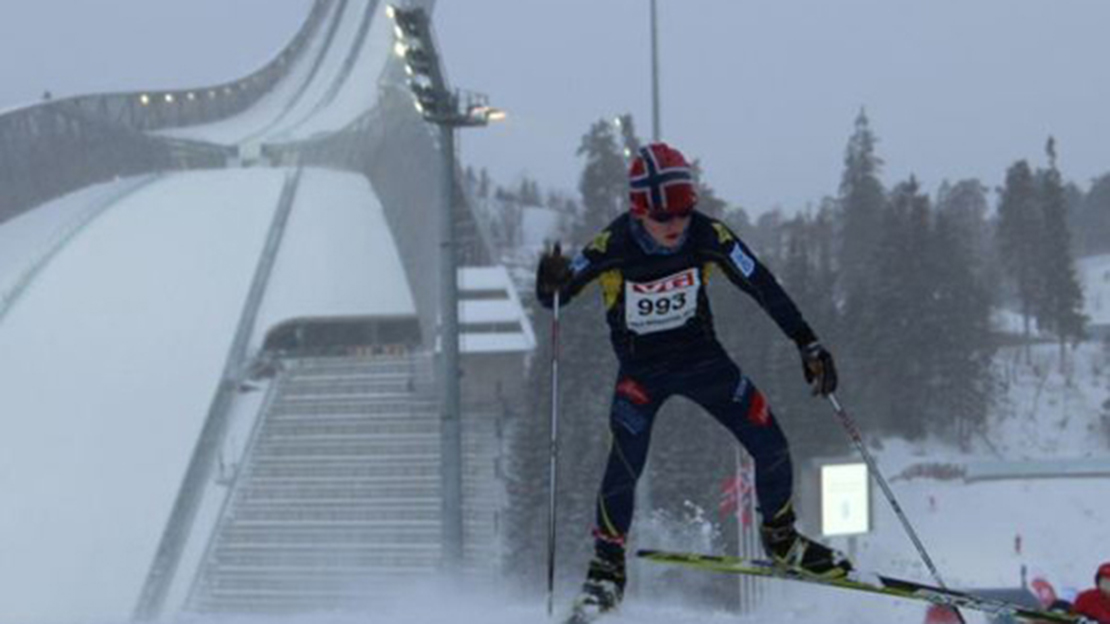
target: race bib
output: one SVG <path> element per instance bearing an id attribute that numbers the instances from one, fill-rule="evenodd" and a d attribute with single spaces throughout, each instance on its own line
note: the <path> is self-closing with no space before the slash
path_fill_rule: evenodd
<path id="1" fill-rule="evenodd" d="M 700 275 L 697 269 L 692 268 L 652 282 L 642 283 L 626 281 L 625 296 L 626 326 L 636 334 L 645 334 L 673 329 L 682 326 L 696 313 L 698 288 L 700 287 Z"/>

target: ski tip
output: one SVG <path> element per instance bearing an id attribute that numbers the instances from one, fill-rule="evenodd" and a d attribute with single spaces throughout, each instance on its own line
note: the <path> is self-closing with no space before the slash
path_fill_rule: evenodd
<path id="1" fill-rule="evenodd" d="M 635 552 L 635 556 L 641 558 L 645 558 L 655 556 L 661 553 L 660 551 L 652 549 L 640 549 Z"/>

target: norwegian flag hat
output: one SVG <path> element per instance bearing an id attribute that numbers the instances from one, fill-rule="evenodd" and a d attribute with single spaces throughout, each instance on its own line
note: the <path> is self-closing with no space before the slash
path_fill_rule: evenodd
<path id="1" fill-rule="evenodd" d="M 651 143 L 640 148 L 630 167 L 629 176 L 630 212 L 639 216 L 654 214 L 687 214 L 694 210 L 698 199 L 692 171 L 686 159 L 681 152 L 665 143 Z"/>

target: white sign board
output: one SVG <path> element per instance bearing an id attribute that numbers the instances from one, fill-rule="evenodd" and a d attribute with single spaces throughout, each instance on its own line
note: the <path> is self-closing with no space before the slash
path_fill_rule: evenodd
<path id="1" fill-rule="evenodd" d="M 831 464 L 822 466 L 820 470 L 822 534 L 826 536 L 851 535 L 865 533 L 870 530 L 870 503 L 868 471 L 865 464 Z"/>

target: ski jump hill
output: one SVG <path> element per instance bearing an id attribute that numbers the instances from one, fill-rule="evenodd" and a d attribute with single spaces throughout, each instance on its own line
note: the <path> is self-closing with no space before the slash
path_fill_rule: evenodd
<path id="1" fill-rule="evenodd" d="M 441 175 L 435 135 L 415 112 L 393 49 L 393 26 L 379 0 L 316 0 L 295 37 L 264 68 L 231 83 L 173 90 L 77 96 L 0 113 L 0 481 L 4 499 L 0 522 L 0 622 L 152 620 L 177 613 L 283 613 L 363 607 L 376 580 L 426 572 L 441 561 L 439 426 L 434 359 L 439 276 L 434 224 L 443 202 L 434 183 Z M 499 445 L 493 387 L 518 388 L 522 357 L 535 342 L 504 268 L 492 264 L 480 225 L 457 188 L 454 217 L 459 244 L 464 391 L 466 566 L 474 574 L 490 573 L 497 564 L 476 554 L 493 544 L 501 496 L 494 473 Z"/>

